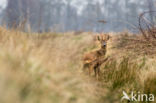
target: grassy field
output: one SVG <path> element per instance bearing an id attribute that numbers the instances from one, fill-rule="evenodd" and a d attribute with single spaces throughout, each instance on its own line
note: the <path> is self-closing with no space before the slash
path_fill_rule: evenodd
<path id="1" fill-rule="evenodd" d="M 74 33 L 47 33 L 43 34 L 31 33 L 25 33 L 14 30 L 7 30 L 1 27 L 0 30 L 0 103 L 121 103 L 122 92 L 123 90 L 129 93 L 132 91 L 139 91 L 143 93 L 151 93 L 156 95 L 156 59 L 154 46 L 149 43 L 134 40 L 134 38 L 139 40 L 142 38 L 139 36 L 135 36 L 126 32 L 120 33 L 109 33 L 112 37 L 108 44 L 107 56 L 109 57 L 108 61 L 102 64 L 101 69 L 100 79 L 98 82 L 94 77 L 90 77 L 84 73 L 82 69 L 83 65 L 82 58 L 83 54 L 97 48 L 96 44 L 93 39 L 93 33 L 83 33 L 78 35 L 74 35 Z M 125 103 L 128 101 L 122 101 Z"/>

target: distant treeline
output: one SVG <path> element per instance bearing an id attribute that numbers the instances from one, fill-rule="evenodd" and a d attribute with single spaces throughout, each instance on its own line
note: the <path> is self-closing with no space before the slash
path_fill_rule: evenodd
<path id="1" fill-rule="evenodd" d="M 75 31 L 91 31 L 98 32 L 107 31 L 105 32 L 112 31 L 121 31 L 127 29 L 134 31 L 135 31 L 137 26 L 138 26 L 138 15 L 144 11 L 153 11 L 156 9 L 155 7 L 156 1 L 154 0 L 98 0 L 79 0 L 75 3 L 73 3 L 73 0 L 8 0 L 8 3 L 5 9 L 2 11 L 1 16 L 1 25 L 5 25 L 9 28 L 18 28 L 24 31 L 43 32 L 54 31 L 58 32 Z M 107 23 L 97 22 L 100 20 L 105 20 L 106 22 Z M 149 15 L 149 16 L 151 20 L 154 19 L 152 14 Z M 81 6 L 83 5 L 81 12 L 79 11 Z"/>

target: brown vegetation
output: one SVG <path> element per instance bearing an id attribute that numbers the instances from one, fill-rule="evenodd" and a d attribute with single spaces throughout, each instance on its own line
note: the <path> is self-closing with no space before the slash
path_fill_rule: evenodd
<path id="1" fill-rule="evenodd" d="M 156 46 L 156 26 L 154 25 L 156 25 L 154 21 L 152 20 L 150 21 L 146 18 L 146 14 L 154 15 L 155 12 L 156 14 L 156 11 L 146 11 L 148 12 L 144 12 L 140 14 L 139 19 L 139 29 L 143 36 L 145 40 L 151 43 L 151 44 Z"/>
<path id="2" fill-rule="evenodd" d="M 155 86 L 156 80 L 156 62 L 155 49 L 154 45 L 150 46 L 150 43 L 145 40 L 141 35 L 133 35 L 127 32 L 117 33 L 112 33 L 111 38 L 107 43 L 107 53 L 95 62 L 101 63 L 100 62 L 106 61 L 100 65 L 100 71 L 99 80 L 97 81 L 89 76 L 84 74 L 82 70 L 83 68 L 83 64 L 82 57 L 84 53 L 89 52 L 95 52 L 90 55 L 97 55 L 95 51 L 100 50 L 99 48 L 96 50 L 94 49 L 97 48 L 92 38 L 94 37 L 88 33 L 84 33 L 80 35 L 76 35 L 68 33 L 63 34 L 49 33 L 40 34 L 32 33 L 25 33 L 13 30 L 7 30 L 3 28 L 0 28 L 0 103 L 63 103 L 121 103 L 121 99 L 123 90 L 127 92 L 128 94 L 132 91 L 140 91 L 140 93 L 151 93 L 156 95 L 156 90 Z M 107 61 L 105 57 L 109 57 Z M 123 101 L 125 103 L 128 101 Z"/>

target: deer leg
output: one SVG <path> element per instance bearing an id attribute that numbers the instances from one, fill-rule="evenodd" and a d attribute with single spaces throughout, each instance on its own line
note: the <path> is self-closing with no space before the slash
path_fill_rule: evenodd
<path id="1" fill-rule="evenodd" d="M 100 72 L 100 66 L 101 65 L 97 64 L 96 71 L 96 79 L 99 80 Z"/>
<path id="2" fill-rule="evenodd" d="M 98 66 L 97 69 L 97 81 L 99 79 L 100 73 L 100 66 Z"/>
<path id="3" fill-rule="evenodd" d="M 95 65 L 94 68 L 95 78 L 97 75 L 97 67 Z"/>
<path id="4" fill-rule="evenodd" d="M 89 76 L 91 76 L 92 67 L 93 66 L 89 65 Z"/>
<path id="5" fill-rule="evenodd" d="M 98 81 L 99 75 L 99 64 L 97 63 L 94 67 L 95 76 Z"/>

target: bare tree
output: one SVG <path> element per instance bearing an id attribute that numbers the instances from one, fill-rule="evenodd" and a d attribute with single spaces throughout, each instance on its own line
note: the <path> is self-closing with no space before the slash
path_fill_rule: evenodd
<path id="1" fill-rule="evenodd" d="M 152 0 L 147 0 L 148 6 L 149 11 L 152 11 L 149 13 L 150 17 L 151 23 L 155 22 L 152 20 L 154 20 L 153 16 L 154 18 L 152 10 L 153 12 L 154 10 L 154 1 Z"/>

